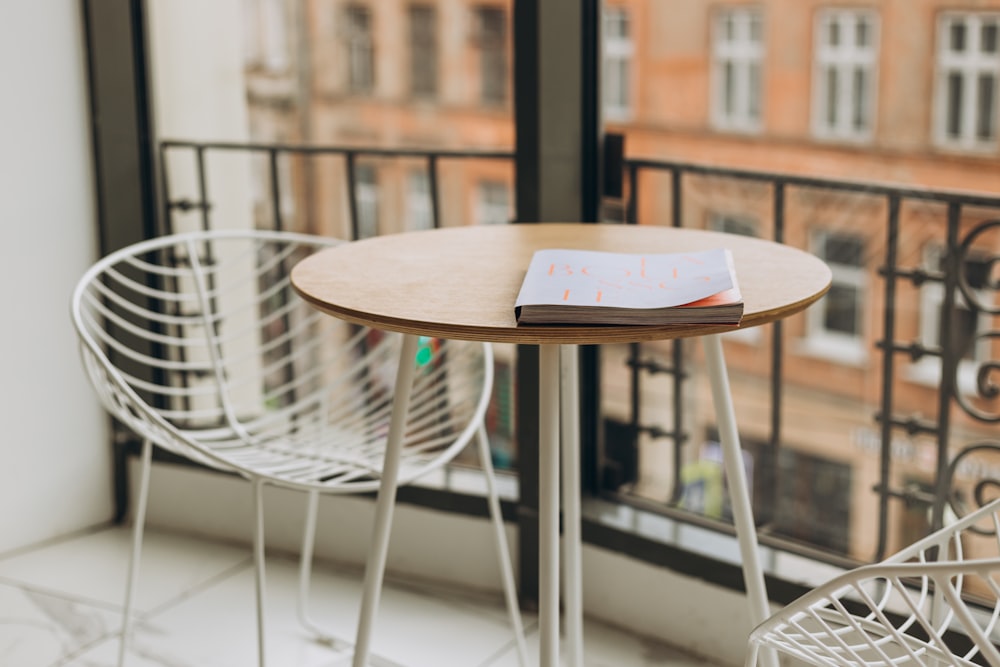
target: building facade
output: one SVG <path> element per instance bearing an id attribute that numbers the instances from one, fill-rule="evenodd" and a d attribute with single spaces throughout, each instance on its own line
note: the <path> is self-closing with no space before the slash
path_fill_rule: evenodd
<path id="1" fill-rule="evenodd" d="M 1000 196 L 1000 0 L 755 0 L 608 0 L 603 9 L 602 113 L 607 131 L 624 136 L 626 158 L 709 167 L 673 182 L 669 173 L 644 168 L 625 192 L 638 224 L 670 224 L 676 199 L 683 197 L 680 225 L 768 237 L 809 250 L 829 262 L 835 279 L 827 298 L 781 328 L 734 333 L 726 343 L 739 421 L 753 474 L 757 511 L 776 535 L 865 561 L 880 548 L 877 521 L 883 440 L 892 453 L 891 485 L 900 491 L 889 510 L 887 545 L 892 550 L 919 534 L 929 522 L 925 493 L 935 485 L 942 431 L 956 449 L 995 438 L 997 408 L 991 360 L 997 360 L 996 279 L 1000 209 L 990 202 L 953 207 L 925 190 Z M 258 140 L 383 150 L 513 151 L 513 9 L 509 0 L 247 0 L 248 77 L 251 125 Z M 432 176 L 426 158 L 360 153 L 285 157 L 276 171 L 287 213 L 310 231 L 360 237 L 430 227 L 435 219 L 431 191 L 437 188 L 437 224 L 503 224 L 514 216 L 512 159 L 440 159 Z M 603 350 L 601 391 L 607 439 L 626 437 L 624 465 L 635 469 L 608 483 L 625 496 L 724 518 L 725 505 L 706 384 L 694 372 L 679 386 L 665 374 L 643 378 L 639 408 L 631 398 L 628 347 Z M 970 498 L 975 481 L 1000 469 L 997 454 L 982 450 L 958 465 L 954 489 Z M 775 334 L 781 336 L 781 430 L 776 442 L 770 392 Z M 946 424 L 946 431 L 883 426 L 886 392 L 891 390 L 893 413 Z M 506 408 L 492 412 L 494 430 L 505 432 L 504 456 L 515 459 L 509 387 L 500 390 Z M 914 353 L 886 366 L 887 310 L 893 313 L 891 338 L 939 353 Z M 829 179 L 839 186 L 736 177 L 725 170 Z M 638 354 L 670 363 L 674 349 L 669 344 L 645 346 Z M 674 405 L 683 405 L 686 437 L 669 439 Z M 271 173 L 264 164 L 259 171 L 261 216 L 273 215 L 265 206 Z M 897 200 L 870 189 L 884 184 L 918 193 Z M 942 340 L 950 342 L 954 373 L 942 361 Z M 638 408 L 649 428 L 638 432 L 629 427 Z M 501 351 L 500 376 L 510 377 L 509 351 Z M 960 285 L 940 279 L 949 267 L 961 272 Z M 684 354 L 697 366 L 700 349 L 686 344 Z M 941 404 L 942 386 L 954 388 L 955 401 Z M 628 207 L 611 205 L 608 215 L 620 218 Z"/>

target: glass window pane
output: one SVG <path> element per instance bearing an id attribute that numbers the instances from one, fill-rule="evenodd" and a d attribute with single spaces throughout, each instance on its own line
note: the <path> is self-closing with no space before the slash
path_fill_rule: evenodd
<path id="1" fill-rule="evenodd" d="M 947 82 L 947 103 L 946 126 L 947 132 L 950 137 L 956 138 L 961 135 L 961 116 L 963 89 L 963 79 L 960 73 L 953 72 L 948 75 Z"/>
<path id="2" fill-rule="evenodd" d="M 950 36 L 950 50 L 956 52 L 964 52 L 966 48 L 966 26 L 964 22 L 955 19 L 951 24 L 949 32 Z"/>
<path id="3" fill-rule="evenodd" d="M 832 19 L 828 25 L 827 35 L 828 45 L 834 47 L 840 46 L 840 24 L 836 19 Z"/>
<path id="4" fill-rule="evenodd" d="M 978 76 L 977 102 L 978 100 L 977 111 L 976 133 L 977 139 L 986 140 L 992 139 L 994 135 L 994 126 L 996 111 L 996 75 L 991 73 L 983 73 Z"/>
<path id="5" fill-rule="evenodd" d="M 853 336 L 859 333 L 857 327 L 859 300 L 859 289 L 851 285 L 834 283 L 824 298 L 824 328 L 829 331 Z"/>
<path id="6" fill-rule="evenodd" d="M 762 29 L 760 17 L 757 13 L 750 13 L 749 18 L 749 37 L 751 43 L 758 44 L 762 42 Z"/>
<path id="7" fill-rule="evenodd" d="M 868 19 L 859 15 L 855 27 L 855 44 L 859 47 L 870 47 L 871 31 Z"/>
<path id="8" fill-rule="evenodd" d="M 984 53 L 997 53 L 998 47 L 998 23 L 995 21 L 989 21 L 982 24 L 981 43 L 981 51 Z"/>
<path id="9" fill-rule="evenodd" d="M 730 117 L 734 115 L 735 107 L 734 96 L 735 98 L 735 79 L 734 64 L 728 61 L 723 64 L 723 108 L 725 117 Z"/>
<path id="10" fill-rule="evenodd" d="M 856 67 L 854 71 L 853 82 L 853 126 L 855 130 L 863 130 L 867 128 L 868 124 L 867 118 L 868 94 L 867 71 L 861 67 Z"/>
<path id="11" fill-rule="evenodd" d="M 748 115 L 751 120 L 758 120 L 760 117 L 761 80 L 759 63 L 755 62 L 751 62 L 748 67 L 749 80 L 748 87 Z"/>
<path id="12" fill-rule="evenodd" d="M 946 318 L 950 329 L 949 333 L 952 353 L 959 359 L 971 360 L 975 359 L 975 341 L 977 326 L 977 318 L 975 312 L 963 306 L 956 305 L 951 317 Z"/>
<path id="13" fill-rule="evenodd" d="M 832 233 L 827 236 L 824 243 L 823 256 L 827 262 L 855 267 L 863 267 L 863 239 L 852 235 Z"/>
<path id="14" fill-rule="evenodd" d="M 838 78 L 838 69 L 832 66 L 827 68 L 826 73 L 826 118 L 827 126 L 831 128 L 835 128 L 837 124 Z"/>
<path id="15" fill-rule="evenodd" d="M 422 5 L 414 5 L 409 8 L 411 93 L 416 96 L 426 97 L 435 95 L 437 87 L 437 54 L 436 31 L 436 13 L 434 7 Z"/>
<path id="16" fill-rule="evenodd" d="M 736 21 L 734 12 L 728 12 L 723 19 L 723 40 L 730 43 L 736 42 Z"/>

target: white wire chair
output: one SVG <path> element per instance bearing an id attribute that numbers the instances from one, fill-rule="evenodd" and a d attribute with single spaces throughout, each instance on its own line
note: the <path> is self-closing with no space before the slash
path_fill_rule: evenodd
<path id="1" fill-rule="evenodd" d="M 133 596 L 138 574 L 153 444 L 198 463 L 240 475 L 252 482 L 255 513 L 254 538 L 259 662 L 265 662 L 264 549 L 261 488 L 267 484 L 305 491 L 308 499 L 300 569 L 299 618 L 323 643 L 344 643 L 312 621 L 308 612 L 308 594 L 319 495 L 377 491 L 390 421 L 401 337 L 342 322 L 312 308 L 294 293 L 288 278 L 292 266 L 305 255 L 340 241 L 295 233 L 260 231 L 206 231 L 166 236 L 129 246 L 96 262 L 79 281 L 72 298 L 72 318 L 79 337 L 84 366 L 105 408 L 143 439 L 141 476 L 125 599 L 119 665 L 123 664 L 131 634 Z M 485 343 L 433 340 L 417 360 L 399 462 L 398 482 L 403 485 L 453 460 L 474 439 L 483 470 L 506 601 L 522 664 L 526 664 L 526 651 L 513 576 L 484 425 L 493 376 L 492 348 Z M 363 604 L 358 643 L 372 628 Z"/>
<path id="2" fill-rule="evenodd" d="M 880 562 L 850 570 L 796 600 L 752 630 L 746 664 L 753 667 L 763 652 L 771 649 L 809 664 L 824 667 L 898 667 L 947 665 L 961 667 L 985 664 L 1000 667 L 1000 545 L 1000 498 Z M 969 554 L 974 543 L 977 550 L 974 556 Z"/>

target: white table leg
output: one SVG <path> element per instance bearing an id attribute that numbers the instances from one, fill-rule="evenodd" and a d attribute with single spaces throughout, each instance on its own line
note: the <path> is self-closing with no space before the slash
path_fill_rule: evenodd
<path id="1" fill-rule="evenodd" d="M 387 439 L 381 482 L 377 497 L 375 521 L 370 549 L 365 571 L 363 595 L 352 667 L 363 667 L 367 664 L 371 646 L 371 636 L 383 581 L 393 512 L 397 488 L 401 449 L 415 370 L 415 358 L 417 346 L 417 335 L 403 335 L 398 366 L 389 433 Z"/>
<path id="2" fill-rule="evenodd" d="M 539 605 L 540 667 L 557 667 L 559 663 L 559 447 L 559 417 L 560 345 L 540 345 L 539 365 Z"/>
<path id="3" fill-rule="evenodd" d="M 765 620 L 770 614 L 762 567 L 759 559 L 757 537 L 740 443 L 720 335 L 716 334 L 702 337 L 710 380 L 713 400 L 723 453 L 723 459 L 741 557 L 752 623 L 756 625 Z M 776 656 L 770 651 L 764 651 L 763 663 L 772 667 L 777 667 Z"/>
<path id="4" fill-rule="evenodd" d="M 582 555 L 580 465 L 578 345 L 562 345 L 561 350 L 561 438 L 562 460 L 563 542 L 563 587 L 564 593 L 567 665 L 571 667 L 583 667 Z"/>

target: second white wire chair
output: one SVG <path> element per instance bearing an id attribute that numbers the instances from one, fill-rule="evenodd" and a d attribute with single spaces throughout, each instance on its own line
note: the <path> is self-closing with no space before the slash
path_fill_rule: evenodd
<path id="1" fill-rule="evenodd" d="M 85 368 L 105 408 L 143 439 L 141 475 L 124 611 L 119 665 L 123 664 L 132 623 L 132 603 L 138 575 L 153 444 L 209 467 L 239 474 L 251 482 L 255 511 L 254 546 L 257 598 L 257 649 L 261 666 L 265 660 L 264 553 L 262 487 L 268 484 L 304 491 L 308 498 L 300 575 L 300 619 L 322 642 L 337 643 L 334 636 L 313 622 L 306 609 L 319 495 L 370 492 L 378 489 L 392 408 L 394 380 L 401 350 L 400 337 L 345 323 L 314 310 L 294 293 L 287 278 L 292 267 L 302 257 L 339 241 L 294 233 L 261 231 L 207 231 L 167 236 L 132 245 L 101 259 L 82 276 L 72 298 L 72 319 L 78 333 Z M 403 485 L 450 462 L 474 440 L 485 479 L 505 597 L 522 664 L 527 660 L 512 568 L 483 421 L 494 377 L 492 351 L 489 344 L 439 340 L 413 363 L 417 366 L 403 438 L 398 480 Z M 362 632 L 371 632 L 371 620 L 363 604 Z"/>
<path id="2" fill-rule="evenodd" d="M 997 647 L 1000 629 L 1000 498 L 880 562 L 850 570 L 793 602 L 761 624 L 751 633 L 746 666 L 755 666 L 762 651 L 772 650 L 818 667 L 896 667 L 939 666 L 970 667 L 983 664 L 1000 667 L 1000 652 Z M 974 541 L 979 549 L 975 557 L 968 555 Z"/>

